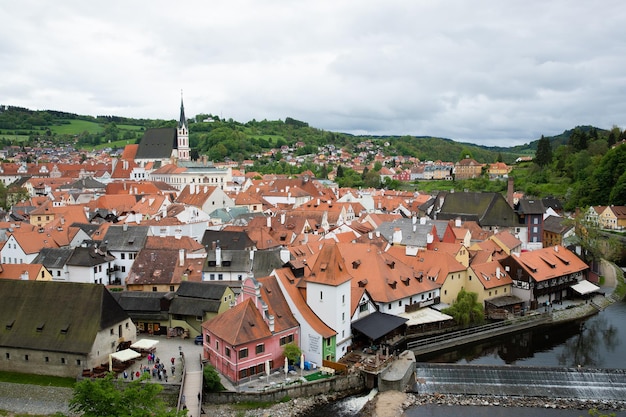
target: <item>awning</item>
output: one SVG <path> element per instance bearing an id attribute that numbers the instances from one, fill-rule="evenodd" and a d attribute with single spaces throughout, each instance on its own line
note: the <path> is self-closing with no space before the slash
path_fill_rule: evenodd
<path id="1" fill-rule="evenodd" d="M 358 320 L 352 323 L 352 328 L 365 335 L 372 340 L 376 340 L 380 338 L 401 326 L 407 321 L 407 319 L 399 316 L 387 314 L 379 312 L 374 312 L 361 319 Z"/>
<path id="2" fill-rule="evenodd" d="M 601 288 L 586 280 L 582 280 L 576 284 L 571 286 L 572 289 L 581 295 L 584 295 L 589 294 L 597 291 Z"/>
<path id="3" fill-rule="evenodd" d="M 158 340 L 143 339 L 138 340 L 138 341 L 131 345 L 131 348 L 135 349 L 144 350 L 149 350 L 153 348 L 158 344 Z"/>
<path id="4" fill-rule="evenodd" d="M 399 314 L 399 317 L 406 318 L 407 320 L 406 325 L 411 326 L 440 322 L 451 320 L 453 319 L 453 317 L 430 308 L 426 307 L 409 313 L 405 312 Z"/>
<path id="5" fill-rule="evenodd" d="M 112 358 L 117 360 L 123 362 L 141 357 L 141 354 L 131 349 L 125 349 L 111 354 Z"/>

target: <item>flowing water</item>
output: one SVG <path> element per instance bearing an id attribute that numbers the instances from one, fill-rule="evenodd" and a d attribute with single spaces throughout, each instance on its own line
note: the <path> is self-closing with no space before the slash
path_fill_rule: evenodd
<path id="1" fill-rule="evenodd" d="M 536 367 L 587 368 L 626 369 L 626 302 L 619 302 L 582 322 L 531 330 L 451 350 L 417 358 L 418 362 L 469 364 L 476 365 L 512 365 Z M 475 417 L 576 417 L 587 416 L 587 410 L 566 410 L 539 408 L 514 407 L 449 406 L 423 405 L 409 408 L 404 414 L 408 417 L 448 417 L 452 416 Z M 308 417 L 325 416 L 357 417 L 368 396 L 356 396 L 331 404 Z M 616 412 L 616 417 L 626 417 L 626 412 Z M 350 404 L 359 404 L 356 408 Z M 582 381 L 581 388 L 586 384 Z"/>

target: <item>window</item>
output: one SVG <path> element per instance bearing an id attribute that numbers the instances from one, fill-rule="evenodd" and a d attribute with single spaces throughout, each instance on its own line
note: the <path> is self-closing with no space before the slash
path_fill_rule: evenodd
<path id="1" fill-rule="evenodd" d="M 264 344 L 258 344 L 256 347 L 256 354 L 258 355 L 264 353 L 265 349 Z"/>
<path id="2" fill-rule="evenodd" d="M 323 293 L 324 292 L 320 291 L 320 301 L 324 300 L 323 299 Z"/>
<path id="3" fill-rule="evenodd" d="M 66 359 L 65 358 L 61 358 L 61 362 L 62 364 L 66 364 Z"/>
<path id="4" fill-rule="evenodd" d="M 212 273 L 210 275 L 210 280 L 215 280 L 215 275 L 216 274 Z"/>
<path id="5" fill-rule="evenodd" d="M 219 351 L 219 342 L 220 341 L 216 340 L 216 350 Z"/>
<path id="6" fill-rule="evenodd" d="M 244 378 L 248 376 L 248 372 L 247 371 L 249 370 L 245 369 L 241 369 L 243 370 L 240 370 L 239 375 L 240 373 L 240 378 Z"/>
<path id="7" fill-rule="evenodd" d="M 342 295 L 342 304 L 345 304 L 345 295 L 346 294 Z"/>
<path id="8" fill-rule="evenodd" d="M 112 327 L 110 330 L 110 335 L 114 335 L 114 331 Z"/>
<path id="9" fill-rule="evenodd" d="M 388 306 L 388 310 L 392 309 L 391 308 L 391 303 L 389 303 Z"/>
<path id="10" fill-rule="evenodd" d="M 5 355 L 5 357 L 7 360 L 10 359 L 10 353 L 7 352 Z"/>
<path id="11" fill-rule="evenodd" d="M 402 300 L 399 300 L 398 305 L 400 308 L 402 305 Z"/>
<path id="12" fill-rule="evenodd" d="M 24 360 L 27 361 L 29 360 L 29 355 L 27 354 L 24 355 Z"/>
<path id="13" fill-rule="evenodd" d="M 125 253 L 121 253 L 121 260 L 125 260 L 126 253 L 125 255 Z"/>
<path id="14" fill-rule="evenodd" d="M 211 339 L 209 334 L 206 334 L 205 338 L 207 346 L 208 345 L 210 345 Z"/>
<path id="15" fill-rule="evenodd" d="M 342 312 L 342 322 L 345 322 L 345 312 Z"/>
<path id="16" fill-rule="evenodd" d="M 45 358 L 44 356 L 44 360 L 47 364 L 49 362 L 49 358 L 47 355 Z"/>
<path id="17" fill-rule="evenodd" d="M 153 292 L 157 292 L 157 287 L 155 286 L 153 286 L 152 289 Z"/>
<path id="18" fill-rule="evenodd" d="M 94 274 L 97 274 L 98 270 L 97 272 L 97 266 L 94 266 L 93 269 Z"/>
<path id="19" fill-rule="evenodd" d="M 169 290 L 171 291 L 169 292 L 174 292 L 175 291 L 175 287 L 172 285 Z"/>
<path id="20" fill-rule="evenodd" d="M 80 366 L 82 362 L 80 361 L 82 360 L 78 359 L 76 361 L 76 365 Z"/>
<path id="21" fill-rule="evenodd" d="M 230 358 L 231 354 L 230 348 L 226 347 L 225 350 L 225 356 L 229 358 Z"/>
<path id="22" fill-rule="evenodd" d="M 248 357 L 248 349 L 246 348 L 241 348 L 239 352 L 239 359 L 243 359 Z"/>
<path id="23" fill-rule="evenodd" d="M 368 311 L 368 304 L 366 303 L 364 303 L 359 306 L 359 312 L 364 312 Z"/>
<path id="24" fill-rule="evenodd" d="M 293 342 L 294 338 L 293 334 L 290 334 L 290 335 L 283 337 L 280 338 L 279 342 L 280 346 Z"/>
<path id="25" fill-rule="evenodd" d="M 121 272 L 126 272 L 126 267 L 124 266 L 121 267 Z"/>
<path id="26" fill-rule="evenodd" d="M 218 280 L 221 280 L 219 281 L 223 280 L 223 275 L 224 274 L 220 273 L 218 275 Z"/>

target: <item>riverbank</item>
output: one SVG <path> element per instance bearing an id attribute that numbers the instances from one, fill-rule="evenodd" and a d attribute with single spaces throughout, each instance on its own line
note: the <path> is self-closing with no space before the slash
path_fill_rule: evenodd
<path id="1" fill-rule="evenodd" d="M 542 408 L 577 410 L 583 410 L 585 415 L 587 410 L 594 409 L 605 412 L 613 412 L 626 411 L 626 401 L 587 401 L 567 399 L 537 398 L 451 395 L 422 395 L 408 394 L 395 391 L 389 391 L 378 394 L 375 399 L 366 405 L 361 413 L 361 417 L 400 417 L 406 408 L 424 405 L 453 406 L 515 407 Z"/>

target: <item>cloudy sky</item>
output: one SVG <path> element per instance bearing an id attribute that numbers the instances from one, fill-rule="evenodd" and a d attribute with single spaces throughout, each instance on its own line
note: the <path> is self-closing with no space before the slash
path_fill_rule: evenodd
<path id="1" fill-rule="evenodd" d="M 15 105 L 37 110 L 52 109 L 87 115 L 115 115 L 140 118 L 177 119 L 182 89 L 187 117 L 206 112 L 239 121 L 294 118 L 325 130 L 364 134 L 430 135 L 483 144 L 508 146 L 526 143 L 543 135 L 553 135 L 575 126 L 589 124 L 603 128 L 626 127 L 626 5 L 623 1 L 503 0 L 335 0 L 123 1 L 23 1 L 0 2 L 0 104 Z"/>

